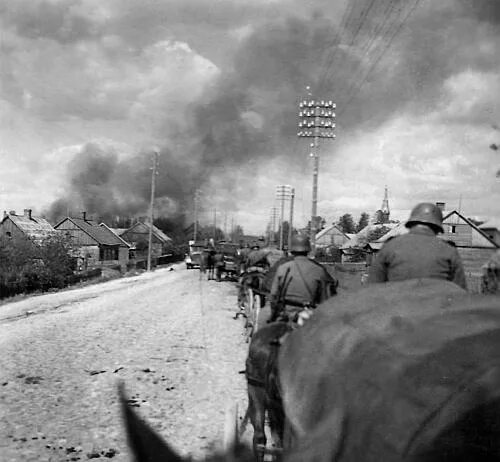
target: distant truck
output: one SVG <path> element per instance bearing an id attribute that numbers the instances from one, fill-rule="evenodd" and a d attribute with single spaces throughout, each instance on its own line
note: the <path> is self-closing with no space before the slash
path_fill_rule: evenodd
<path id="1" fill-rule="evenodd" d="M 205 247 L 205 243 L 203 241 L 199 241 L 189 240 L 189 253 L 185 257 L 186 269 L 200 268 L 202 261 L 202 254 Z"/>
<path id="2" fill-rule="evenodd" d="M 238 276 L 239 262 L 239 252 L 238 254 L 239 245 L 233 243 L 225 242 L 219 242 L 217 246 L 217 252 L 222 254 L 223 258 L 223 266 L 215 269 L 219 272 L 219 276 L 222 276 L 222 272 L 226 278 L 235 278 Z"/>

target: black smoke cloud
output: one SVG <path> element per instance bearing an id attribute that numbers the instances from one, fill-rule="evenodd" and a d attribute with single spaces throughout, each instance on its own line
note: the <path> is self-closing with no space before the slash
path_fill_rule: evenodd
<path id="1" fill-rule="evenodd" d="M 442 5 L 425 5 L 410 17 L 397 41 L 388 48 L 389 39 L 408 12 L 408 2 L 385 0 L 364 23 L 360 21 L 365 10 L 359 1 L 344 29 L 338 29 L 339 18 L 328 18 L 328 11 L 316 12 L 311 18 L 293 17 L 273 19 L 257 27 L 237 48 L 232 59 L 219 78 L 194 105 L 188 108 L 187 122 L 174 133 L 161 149 L 157 196 L 163 207 L 159 214 L 186 212 L 191 209 L 194 191 L 215 181 L 227 204 L 242 198 L 234 197 L 235 172 L 283 155 L 296 155 L 289 162 L 303 169 L 303 150 L 294 149 L 296 142 L 297 104 L 307 85 L 322 91 L 319 96 L 336 100 L 339 114 L 338 127 L 346 137 L 350 131 L 382 124 L 397 112 L 429 110 L 439 99 L 445 79 L 471 67 L 480 72 L 495 69 L 499 65 L 475 48 L 474 36 L 480 29 L 483 38 L 498 47 L 498 29 L 490 25 L 498 20 L 498 1 L 484 0 L 475 3 L 459 0 Z M 69 168 L 69 196 L 57 202 L 51 209 L 60 211 L 62 203 L 72 210 L 79 207 L 102 217 L 145 214 L 148 206 L 151 170 L 144 151 L 130 160 L 119 160 L 115 153 L 88 143 Z M 171 126 L 170 120 L 164 118 L 164 129 Z M 246 194 L 253 196 L 250 184 Z M 389 17 L 395 22 L 382 22 Z"/>

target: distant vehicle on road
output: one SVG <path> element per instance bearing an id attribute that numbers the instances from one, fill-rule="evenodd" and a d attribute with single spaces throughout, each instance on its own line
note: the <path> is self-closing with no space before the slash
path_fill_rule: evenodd
<path id="1" fill-rule="evenodd" d="M 223 258 L 223 265 L 218 268 L 221 277 L 223 272 L 226 278 L 233 278 L 237 277 L 239 263 L 238 260 L 238 253 L 239 245 L 233 243 L 225 242 L 219 242 L 217 246 L 217 251 L 222 254 Z"/>
<path id="2" fill-rule="evenodd" d="M 202 260 L 202 253 L 205 246 L 205 243 L 201 241 L 197 241 L 191 240 L 189 243 L 189 253 L 187 253 L 184 260 L 186 264 L 186 269 L 200 268 Z"/>

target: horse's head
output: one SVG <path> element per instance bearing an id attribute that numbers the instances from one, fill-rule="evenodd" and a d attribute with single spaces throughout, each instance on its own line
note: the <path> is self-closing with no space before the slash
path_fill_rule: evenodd
<path id="1" fill-rule="evenodd" d="M 119 386 L 119 392 L 124 422 L 126 427 L 128 443 L 131 450 L 135 458 L 136 462 L 187 462 L 192 459 L 185 459 L 178 454 L 143 420 L 138 415 L 129 405 L 125 392 L 123 382 Z M 203 461 L 210 462 L 253 462 L 254 460 L 252 451 L 248 448 L 239 444 L 235 441 L 229 450 L 225 453 L 220 453 L 207 456 Z"/>

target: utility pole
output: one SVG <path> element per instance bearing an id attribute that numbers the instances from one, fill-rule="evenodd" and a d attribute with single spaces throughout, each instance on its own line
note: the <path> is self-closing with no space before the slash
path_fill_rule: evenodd
<path id="1" fill-rule="evenodd" d="M 224 240 L 227 240 L 227 213 L 225 210 L 224 215 Z"/>
<path id="2" fill-rule="evenodd" d="M 275 230 L 276 222 L 278 214 L 278 211 L 276 207 L 272 207 L 271 209 L 270 216 L 270 233 L 269 240 L 270 244 L 274 244 L 275 242 Z"/>
<path id="3" fill-rule="evenodd" d="M 318 225 L 317 209 L 319 164 L 319 138 L 335 139 L 335 135 L 333 132 L 335 128 L 335 112 L 336 104 L 329 100 L 319 100 L 313 99 L 310 91 L 310 87 L 307 87 L 308 93 L 308 98 L 303 100 L 299 104 L 299 116 L 300 120 L 298 125 L 300 129 L 298 133 L 298 137 L 313 138 L 313 142 L 310 145 L 311 149 L 310 156 L 313 160 L 312 212 L 311 217 L 311 225 L 310 236 L 312 251 L 315 252 L 315 241 Z"/>
<path id="4" fill-rule="evenodd" d="M 280 231 L 279 250 L 283 250 L 284 240 L 284 226 L 283 228 L 284 220 L 284 208 L 285 200 L 290 196 L 291 186 L 287 185 L 280 185 L 276 187 L 276 197 L 280 202 L 281 209 L 280 218 Z"/>
<path id="5" fill-rule="evenodd" d="M 213 231 L 214 247 L 216 244 L 216 212 L 216 208 L 214 208 L 213 222 L 214 226 Z"/>
<path id="6" fill-rule="evenodd" d="M 201 191 L 198 189 L 195 190 L 194 201 L 194 223 L 193 240 L 195 241 L 197 240 L 198 224 L 198 204 L 200 196 Z"/>
<path id="7" fill-rule="evenodd" d="M 290 252 L 292 240 L 293 228 L 294 203 L 295 193 L 295 189 L 291 187 L 290 196 L 290 216 L 289 220 L 288 241 L 288 252 Z"/>
<path id="8" fill-rule="evenodd" d="M 152 249 L 152 243 L 153 221 L 154 207 L 155 187 L 158 164 L 158 157 L 159 155 L 156 149 L 153 154 L 153 163 L 152 170 L 151 187 L 150 210 L 150 215 L 149 219 L 150 223 L 149 231 L 148 244 L 147 267 L 147 271 L 151 271 Z"/>

